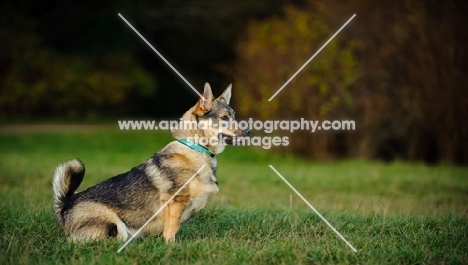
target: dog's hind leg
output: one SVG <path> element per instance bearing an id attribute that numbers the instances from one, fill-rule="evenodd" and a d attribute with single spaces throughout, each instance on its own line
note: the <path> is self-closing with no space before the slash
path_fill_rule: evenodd
<path id="1" fill-rule="evenodd" d="M 75 229 L 71 235 L 71 239 L 74 241 L 85 241 L 89 239 L 97 239 L 116 238 L 120 240 L 125 241 L 132 235 L 131 233 L 123 222 L 116 222 L 118 223 L 96 220 L 90 220 L 90 221 L 83 223 L 82 227 Z"/>
<path id="2" fill-rule="evenodd" d="M 87 220 L 81 223 L 75 223 L 76 227 L 73 227 L 69 232 L 70 238 L 74 241 L 85 241 L 91 239 L 97 239 L 114 238 L 118 236 L 119 234 L 118 228 L 116 224 L 95 218 L 97 219 L 93 219 Z"/>
<path id="3" fill-rule="evenodd" d="M 175 236 L 180 227 L 181 219 L 183 213 L 187 204 L 190 199 L 190 195 L 177 195 L 166 207 L 164 213 L 164 230 L 163 235 L 167 243 L 168 242 L 175 242 Z M 163 199 L 163 203 L 167 202 L 167 199 L 165 202 Z"/>
<path id="4" fill-rule="evenodd" d="M 117 238 L 124 241 L 125 241 L 131 233 L 123 221 L 118 217 L 117 213 L 106 206 L 98 203 L 88 202 L 76 205 L 70 212 L 66 214 L 64 229 L 73 241 L 81 241 L 91 239 Z"/>

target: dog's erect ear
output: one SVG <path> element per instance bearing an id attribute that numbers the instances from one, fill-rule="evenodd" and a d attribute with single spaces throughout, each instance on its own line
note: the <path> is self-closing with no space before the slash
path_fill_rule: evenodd
<path id="1" fill-rule="evenodd" d="M 213 96 L 211 88 L 209 84 L 207 83 L 205 83 L 203 95 L 203 99 L 202 97 L 198 102 L 197 106 L 196 111 L 198 114 L 202 115 L 207 112 L 211 110 L 213 100 Z"/>
<path id="2" fill-rule="evenodd" d="M 218 98 L 218 100 L 224 101 L 227 104 L 229 104 L 231 96 L 231 92 L 232 84 L 229 84 L 229 85 L 226 89 Z"/>

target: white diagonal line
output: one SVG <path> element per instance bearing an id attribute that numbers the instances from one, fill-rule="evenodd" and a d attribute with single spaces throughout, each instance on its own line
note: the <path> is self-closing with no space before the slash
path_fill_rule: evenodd
<path id="1" fill-rule="evenodd" d="M 307 61 L 302 66 L 296 73 L 291 76 L 289 80 L 279 89 L 276 92 L 268 101 L 271 101 L 278 93 L 282 91 L 285 86 L 309 63 L 333 38 L 356 16 L 356 13 L 335 33 L 315 54 Z"/>
<path id="2" fill-rule="evenodd" d="M 165 203 L 161 206 L 159 210 L 148 220 L 143 224 L 141 228 L 134 233 L 131 238 L 127 240 L 124 244 L 117 252 L 120 253 L 136 236 L 153 220 L 169 203 L 186 187 L 205 166 L 206 165 L 203 165 L 182 187 Z"/>
<path id="3" fill-rule="evenodd" d="M 118 12 L 118 16 L 134 31 L 161 59 L 186 83 L 196 93 L 204 100 L 205 100 L 203 96 L 183 77 L 164 57 L 164 56 L 157 51 L 138 31 L 119 13 Z"/>
<path id="4" fill-rule="evenodd" d="M 355 252 L 357 252 L 357 251 L 341 234 L 324 218 L 308 201 L 291 185 L 275 168 L 271 165 L 268 166 L 286 183 L 302 200 L 319 216 L 335 233 Z"/>

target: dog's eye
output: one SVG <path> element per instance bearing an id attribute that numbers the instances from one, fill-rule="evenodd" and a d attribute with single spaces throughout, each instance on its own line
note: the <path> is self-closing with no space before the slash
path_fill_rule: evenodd
<path id="1" fill-rule="evenodd" d="M 225 115 L 221 117 L 222 120 L 227 121 L 229 120 L 229 117 Z"/>

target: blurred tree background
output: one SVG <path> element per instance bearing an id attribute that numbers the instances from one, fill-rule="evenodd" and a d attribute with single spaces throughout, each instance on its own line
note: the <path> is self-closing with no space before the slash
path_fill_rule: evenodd
<path id="1" fill-rule="evenodd" d="M 177 117 L 198 98 L 116 14 L 121 13 L 196 87 L 201 89 L 205 81 L 210 82 L 216 93 L 220 93 L 230 82 L 234 83 L 234 105 L 240 118 L 274 119 L 355 120 L 356 131 L 296 132 L 290 136 L 290 145 L 283 150 L 318 159 L 354 157 L 468 164 L 468 80 L 465 76 L 468 72 L 468 2 L 451 0 L 379 1 L 350 0 L 310 1 L 261 0 L 255 1 L 242 0 L 229 2 L 184 0 L 140 1 L 133 3 L 125 1 L 19 1 L 2 1 L 0 5 L 0 35 L 2 42 L 0 53 L 0 120 L 4 123 L 49 120 L 76 122 L 135 117 L 151 119 Z M 355 12 L 358 16 L 271 102 L 266 101 Z"/>
<path id="2" fill-rule="evenodd" d="M 246 92 L 234 94 L 241 116 L 250 115 L 263 119 L 289 119 L 301 117 L 314 120 L 353 120 L 357 123 L 355 132 L 343 131 L 296 132 L 285 150 L 323 159 L 354 156 L 387 160 L 400 159 L 415 161 L 461 163 L 468 163 L 468 77 L 468 1 L 372 1 L 350 0 L 346 1 L 310 1 L 299 5 L 286 5 L 284 15 L 250 23 L 243 38 L 239 40 L 237 47 L 237 61 L 231 73 L 239 89 Z M 357 17 L 271 102 L 267 101 L 280 86 L 349 18 L 355 13 Z"/>

